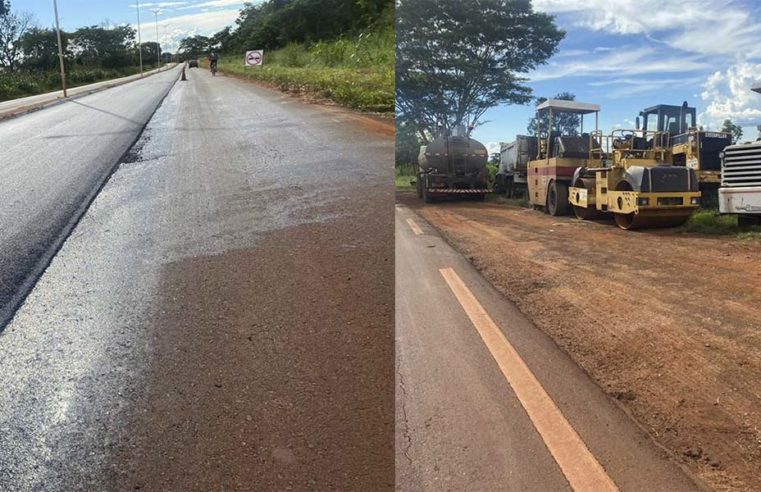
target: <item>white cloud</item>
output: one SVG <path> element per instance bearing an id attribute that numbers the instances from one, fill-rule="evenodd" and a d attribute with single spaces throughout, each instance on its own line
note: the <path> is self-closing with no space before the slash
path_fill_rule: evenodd
<path id="1" fill-rule="evenodd" d="M 163 50 L 173 52 L 177 50 L 180 41 L 186 37 L 197 35 L 209 36 L 233 24 L 239 14 L 238 9 L 225 9 L 164 18 L 159 18 L 158 24 L 159 34 L 159 41 Z M 156 41 L 156 23 L 151 19 L 141 23 L 141 35 L 144 42 Z M 136 29 L 136 25 L 131 26 Z"/>
<path id="2" fill-rule="evenodd" d="M 642 35 L 652 41 L 666 44 L 672 48 L 689 52 L 710 55 L 734 55 L 740 52 L 752 57 L 761 57 L 761 23 L 754 22 L 755 14 L 735 0 L 690 0 L 686 1 L 638 0 L 535 0 L 534 5 L 537 10 L 566 15 L 576 27 L 585 27 L 592 30 L 625 35 Z"/>
<path id="3" fill-rule="evenodd" d="M 692 57 L 672 55 L 662 56 L 652 47 L 641 47 L 621 46 L 619 50 L 603 50 L 600 55 L 582 58 L 564 63 L 551 62 L 547 65 L 529 74 L 529 78 L 533 81 L 556 79 L 571 76 L 598 76 L 608 74 L 618 76 L 688 72 L 707 68 L 709 65 Z"/>
<path id="4" fill-rule="evenodd" d="M 720 127 L 724 119 L 731 119 L 734 123 L 744 127 L 753 127 L 761 122 L 761 95 L 750 91 L 750 87 L 761 78 L 761 63 L 756 64 L 745 61 L 738 61 L 724 71 L 717 71 L 708 76 L 703 84 L 703 90 L 701 97 L 706 104 L 706 109 L 699 117 L 700 121 L 715 128 Z"/>
<path id="5" fill-rule="evenodd" d="M 494 153 L 499 153 L 501 148 L 499 142 L 487 142 L 485 145 L 489 154 L 490 155 Z"/>

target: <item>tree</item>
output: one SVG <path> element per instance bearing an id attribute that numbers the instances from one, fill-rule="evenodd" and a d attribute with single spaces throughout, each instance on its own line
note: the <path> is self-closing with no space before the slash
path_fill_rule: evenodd
<path id="1" fill-rule="evenodd" d="M 210 38 L 205 36 L 198 35 L 185 38 L 179 43 L 178 53 L 185 59 L 199 58 L 205 55 L 210 51 L 212 42 Z"/>
<path id="2" fill-rule="evenodd" d="M 3 16 L 10 12 L 10 5 L 9 0 L 0 0 L 0 16 Z"/>
<path id="3" fill-rule="evenodd" d="M 78 63 L 87 66 L 100 66 L 106 68 L 115 68 L 132 64 L 132 59 L 130 52 L 136 36 L 136 32 L 132 27 L 125 25 L 111 27 L 95 26 L 81 27 L 70 35 L 71 39 L 72 50 Z"/>
<path id="4" fill-rule="evenodd" d="M 580 119 L 579 115 L 571 113 L 561 113 L 559 114 L 553 114 L 553 120 L 552 131 L 558 132 L 564 135 L 577 136 L 580 123 Z M 538 122 L 536 117 L 530 118 L 527 128 L 528 135 L 536 135 L 539 130 L 545 135 L 548 127 L 549 113 L 543 112 L 540 116 Z M 575 101 L 575 95 L 569 92 L 562 92 L 552 97 L 555 99 L 571 101 Z M 536 98 L 536 107 L 549 99 L 542 97 Z"/>
<path id="5" fill-rule="evenodd" d="M 542 64 L 556 52 L 557 45 L 565 33 L 556 27 L 553 16 L 534 12 L 530 0 L 480 0 L 472 2 L 457 0 L 399 0 L 397 7 L 397 68 L 396 72 L 397 112 L 416 122 L 422 139 L 434 133 L 439 124 L 450 130 L 460 125 L 474 128 L 488 109 L 501 104 L 527 104 L 531 99 L 531 89 L 523 84 L 528 79 L 520 76 Z"/>
<path id="6" fill-rule="evenodd" d="M 396 134 L 395 143 L 396 145 L 395 156 L 396 165 L 416 164 L 421 144 L 417 130 L 414 126 L 415 123 L 396 118 Z"/>
<path id="7" fill-rule="evenodd" d="M 10 72 L 16 71 L 21 61 L 22 55 L 22 45 L 21 41 L 33 24 L 33 18 L 31 14 L 25 12 L 19 13 L 15 13 L 10 10 L 10 3 L 6 1 L 0 0 L 2 7 L 0 10 L 0 69 Z"/>
<path id="8" fill-rule="evenodd" d="M 733 123 L 730 119 L 726 119 L 723 123 L 723 127 L 721 131 L 732 134 L 732 142 L 737 143 L 742 136 L 743 132 L 742 127 Z"/>
<path id="9" fill-rule="evenodd" d="M 57 32 L 53 29 L 33 27 L 21 40 L 21 44 L 23 53 L 23 65 L 25 69 L 42 71 L 54 70 L 59 64 L 58 55 Z M 64 32 L 61 33 L 63 50 L 66 54 L 68 42 L 68 34 Z"/>

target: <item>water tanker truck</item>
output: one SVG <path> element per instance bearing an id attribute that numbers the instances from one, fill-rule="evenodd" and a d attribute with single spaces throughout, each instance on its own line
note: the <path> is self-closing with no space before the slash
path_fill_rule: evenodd
<path id="1" fill-rule="evenodd" d="M 448 196 L 471 197 L 478 200 L 483 200 L 488 191 L 488 172 L 487 168 L 488 152 L 485 146 L 476 140 L 463 135 L 464 131 L 460 130 L 458 135 L 442 135 L 432 141 L 427 145 L 421 147 L 418 162 L 419 167 L 417 185 L 418 196 L 429 203 L 438 198 Z"/>

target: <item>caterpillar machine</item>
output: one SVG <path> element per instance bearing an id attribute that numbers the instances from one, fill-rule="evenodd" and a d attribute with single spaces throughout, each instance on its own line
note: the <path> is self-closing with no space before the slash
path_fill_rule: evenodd
<path id="1" fill-rule="evenodd" d="M 699 207 L 701 194 L 697 176 L 693 168 L 673 165 L 669 136 L 667 132 L 642 130 L 616 130 L 604 137 L 599 131 L 592 135 L 589 161 L 587 166 L 577 168 L 573 175 L 573 185 L 569 190 L 569 199 L 577 217 L 586 220 L 612 214 L 617 225 L 625 230 L 654 227 L 671 227 L 684 224 L 694 210 Z"/>
<path id="2" fill-rule="evenodd" d="M 553 216 L 564 215 L 569 212 L 569 190 L 575 170 L 586 165 L 590 155 L 592 136 L 584 133 L 584 115 L 595 114 L 595 133 L 598 129 L 598 117 L 600 108 L 598 105 L 572 101 L 550 99 L 537 106 L 537 134 L 535 146 L 536 154 L 527 164 L 528 197 L 531 204 L 535 209 L 541 209 Z M 554 118 L 564 114 L 578 115 L 580 124 L 579 133 L 566 127 L 566 136 L 553 129 Z M 546 116 L 547 129 L 542 127 Z"/>
<path id="3" fill-rule="evenodd" d="M 698 176 L 700 190 L 703 192 L 703 200 L 716 201 L 721 178 L 721 160 L 720 155 L 724 148 L 732 144 L 731 134 L 724 132 L 705 131 L 697 127 L 696 120 L 696 109 L 692 107 L 685 101 L 681 106 L 661 104 L 643 110 L 639 115 L 642 119 L 642 130 L 647 131 L 667 132 L 670 137 L 670 144 L 673 165 L 692 168 Z M 639 130 L 639 118 L 637 118 L 637 129 Z"/>
<path id="4" fill-rule="evenodd" d="M 421 146 L 418 158 L 418 175 L 417 186 L 418 196 L 428 203 L 437 198 L 448 196 L 471 197 L 477 200 L 483 200 L 488 192 L 488 171 L 487 167 L 488 151 L 484 145 L 466 135 L 464 128 L 457 128 L 452 136 L 444 132 L 426 146 Z"/>

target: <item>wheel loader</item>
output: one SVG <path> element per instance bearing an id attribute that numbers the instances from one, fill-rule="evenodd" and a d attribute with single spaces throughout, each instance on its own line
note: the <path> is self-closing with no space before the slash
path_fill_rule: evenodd
<path id="1" fill-rule="evenodd" d="M 550 99 L 537 106 L 537 136 L 536 155 L 527 164 L 528 200 L 535 209 L 541 209 L 553 216 L 569 214 L 570 210 L 568 199 L 568 190 L 571 185 L 574 172 L 577 168 L 585 166 L 590 154 L 591 135 L 584 133 L 584 115 L 595 114 L 595 132 L 598 132 L 598 117 L 600 108 L 598 105 L 572 101 Z M 553 128 L 555 117 L 563 114 L 574 114 L 579 116 L 580 126 L 578 134 L 562 134 Z M 542 122 L 547 115 L 547 128 L 542 128 Z M 571 133 L 570 129 L 566 129 L 566 133 Z"/>
<path id="2" fill-rule="evenodd" d="M 692 168 L 697 174 L 704 201 L 710 197 L 711 201 L 715 201 L 721 178 L 721 163 L 720 154 L 724 148 L 732 144 L 731 134 L 724 132 L 704 131 L 698 128 L 696 122 L 696 109 L 692 107 L 685 101 L 681 106 L 660 104 L 641 111 L 637 120 L 637 129 L 640 129 L 639 118 L 642 117 L 642 130 L 647 131 L 668 132 L 670 137 L 670 145 L 673 165 Z"/>
<path id="3" fill-rule="evenodd" d="M 576 169 L 573 175 L 573 185 L 569 190 L 569 200 L 577 217 L 584 220 L 613 215 L 617 226 L 626 230 L 639 228 L 680 226 L 685 223 L 693 211 L 699 207 L 701 195 L 697 175 L 692 168 L 673 165 L 668 132 L 637 130 L 615 130 L 608 137 L 596 132 L 591 141 L 601 143 L 591 149 L 588 165 Z"/>

